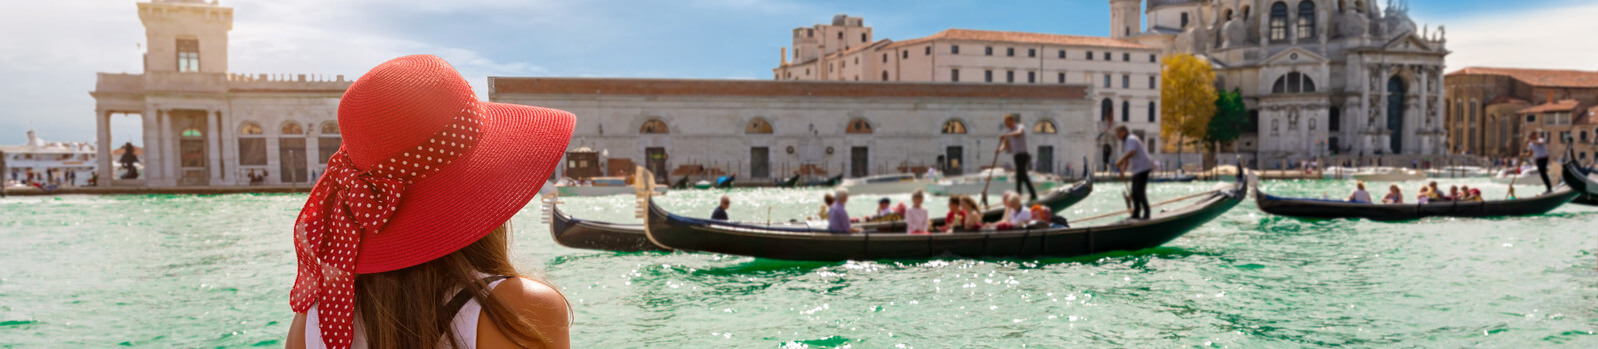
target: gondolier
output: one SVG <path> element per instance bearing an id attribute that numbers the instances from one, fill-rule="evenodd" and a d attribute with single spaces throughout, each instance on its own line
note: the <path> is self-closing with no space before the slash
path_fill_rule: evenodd
<path id="1" fill-rule="evenodd" d="M 1029 175 L 1031 163 L 1031 157 L 1027 151 L 1028 147 L 1026 142 L 1025 127 L 1019 123 L 1018 114 L 1011 113 L 1004 116 L 1004 124 L 1007 132 L 1001 136 L 1001 141 L 1013 157 L 1014 162 L 1017 193 L 1022 193 L 1023 185 L 1030 197 L 1030 201 L 1037 201 L 1037 195 Z"/>
<path id="2" fill-rule="evenodd" d="M 1533 131 L 1528 136 L 1527 150 L 1532 156 L 1542 181 L 1545 184 L 1546 192 L 1551 192 L 1553 189 L 1552 184 L 1547 174 L 1549 169 L 1547 168 L 1549 155 L 1546 146 L 1546 141 L 1540 137 L 1539 132 Z"/>
<path id="3" fill-rule="evenodd" d="M 1150 174 L 1154 168 L 1153 160 L 1149 156 L 1142 140 L 1136 136 L 1130 134 L 1125 125 L 1116 127 L 1115 134 L 1123 143 L 1124 154 L 1116 163 L 1117 169 L 1123 173 L 1129 170 L 1133 173 L 1130 186 L 1132 205 L 1131 219 L 1148 219 L 1150 215 L 1150 208 L 1146 193 L 1146 189 Z"/>

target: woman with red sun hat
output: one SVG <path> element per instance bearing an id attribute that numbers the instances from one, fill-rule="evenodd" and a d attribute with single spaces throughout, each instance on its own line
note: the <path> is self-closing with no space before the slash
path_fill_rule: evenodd
<path id="1" fill-rule="evenodd" d="M 338 123 L 344 138 L 341 148 L 333 155 L 295 223 L 293 239 L 299 266 L 289 302 L 296 315 L 288 336 L 288 348 L 568 348 L 569 304 L 550 284 L 523 277 L 509 261 L 510 218 L 535 196 L 566 150 L 574 128 L 574 115 L 560 110 L 478 101 L 467 82 L 448 63 L 432 55 L 405 56 L 383 63 L 357 80 L 339 100 Z"/>

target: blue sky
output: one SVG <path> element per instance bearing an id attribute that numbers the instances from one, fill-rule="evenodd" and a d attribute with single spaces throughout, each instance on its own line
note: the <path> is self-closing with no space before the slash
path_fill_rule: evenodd
<path id="1" fill-rule="evenodd" d="M 230 71 L 242 73 L 297 73 L 357 76 L 386 59 L 406 54 L 432 53 L 451 61 L 483 95 L 486 76 L 580 76 L 767 79 L 779 58 L 779 48 L 788 45 L 791 28 L 827 22 L 835 13 L 862 16 L 879 38 L 910 39 L 953 28 L 1023 31 L 1086 35 L 1107 35 L 1108 0 L 940 1 L 855 1 L 723 0 L 628 1 L 620 0 L 553 1 L 456 0 L 222 0 L 222 5 L 236 8 L 230 47 Z M 30 123 L 49 141 L 91 141 L 94 134 L 92 90 L 96 72 L 139 72 L 143 33 L 132 0 L 15 1 L 0 16 L 0 142 L 18 145 Z M 1472 65 L 1598 70 L 1598 48 L 1588 36 L 1598 31 L 1598 4 L 1589 0 L 1530 0 L 1509 2 L 1480 0 L 1411 0 L 1412 16 L 1420 24 L 1448 26 L 1451 70 Z M 113 126 L 116 144 L 133 135 L 139 123 L 119 119 Z"/>

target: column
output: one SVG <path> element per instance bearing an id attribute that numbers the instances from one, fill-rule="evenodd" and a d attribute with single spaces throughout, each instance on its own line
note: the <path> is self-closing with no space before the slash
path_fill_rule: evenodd
<path id="1" fill-rule="evenodd" d="M 161 147 L 159 127 L 159 118 L 157 110 L 152 108 L 148 108 L 141 114 L 143 129 L 143 136 L 144 154 L 140 159 L 141 163 L 144 167 L 141 174 L 144 176 L 144 185 L 149 186 L 153 184 L 159 177 L 161 167 L 159 164 Z"/>
<path id="2" fill-rule="evenodd" d="M 161 172 L 161 178 L 159 184 L 165 186 L 172 186 L 176 185 L 176 181 L 180 174 L 178 170 L 178 155 L 177 142 L 172 130 L 172 116 L 170 110 L 157 110 L 160 125 L 158 142 L 162 145 L 161 152 L 159 155 Z"/>
<path id="3" fill-rule="evenodd" d="M 223 174 L 224 166 L 221 161 L 220 136 L 220 111 L 208 111 L 206 116 L 208 125 L 207 136 L 207 153 L 210 182 L 213 185 L 220 184 Z"/>
<path id="4" fill-rule="evenodd" d="M 1418 154 L 1432 154 L 1434 140 L 1436 136 L 1433 131 L 1437 126 L 1428 111 L 1429 93 L 1429 79 L 1426 70 L 1416 66 L 1410 67 L 1415 73 L 1418 89 L 1416 104 L 1416 108 L 1419 112 L 1420 119 L 1415 124 L 1413 133 L 1421 135 L 1418 139 L 1421 152 Z"/>
<path id="5" fill-rule="evenodd" d="M 97 127 L 96 138 L 96 173 L 99 178 L 95 186 L 108 186 L 114 178 L 114 173 L 112 165 L 111 142 L 111 137 L 109 121 L 112 112 L 106 111 L 102 109 L 97 109 L 95 114 Z M 0 175 L 6 175 L 1 172 Z"/>
<path id="6" fill-rule="evenodd" d="M 1376 99 L 1376 110 L 1372 111 L 1376 117 L 1373 127 L 1377 132 L 1376 143 L 1376 148 L 1382 150 L 1382 154 L 1391 154 L 1392 150 L 1390 147 L 1390 131 L 1386 129 L 1387 123 L 1388 98 L 1385 86 L 1386 80 L 1390 74 L 1390 68 L 1384 64 L 1378 64 L 1375 70 L 1377 73 L 1373 82 L 1372 91 L 1372 97 Z"/>

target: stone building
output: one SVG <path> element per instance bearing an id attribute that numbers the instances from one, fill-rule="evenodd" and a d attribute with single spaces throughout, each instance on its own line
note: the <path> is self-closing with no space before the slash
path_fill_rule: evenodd
<path id="1" fill-rule="evenodd" d="M 1076 84 L 1092 86 L 1091 96 L 1096 105 L 1099 124 L 1089 126 L 1104 129 L 1112 125 L 1125 125 L 1141 134 L 1159 135 L 1159 81 L 1162 53 L 1160 48 L 1108 37 L 1102 37 L 962 29 L 948 29 L 929 36 L 898 41 L 874 38 L 872 29 L 859 17 L 836 15 L 831 23 L 795 28 L 792 32 L 791 56 L 784 47 L 780 65 L 773 69 L 773 79 L 783 81 L 847 81 L 926 82 L 969 84 Z M 1107 151 L 1120 145 L 1107 139 L 1099 147 Z M 1147 139 L 1151 149 L 1158 150 L 1159 138 Z"/>
<path id="2" fill-rule="evenodd" d="M 158 0 L 138 3 L 138 13 L 146 32 L 144 71 L 138 74 L 98 73 L 96 88 L 91 93 L 96 101 L 98 168 L 101 185 L 175 186 L 221 186 L 250 184 L 250 174 L 267 175 L 263 184 L 309 184 L 341 142 L 335 117 L 338 101 L 351 82 L 341 76 L 238 74 L 228 72 L 228 33 L 232 28 L 233 9 L 198 0 Z M 136 180 L 112 180 L 110 117 L 115 114 L 136 114 L 142 117 L 145 152 L 145 179 Z"/>
<path id="3" fill-rule="evenodd" d="M 1039 172 L 1058 172 L 1070 166 L 1077 172 L 1099 138 L 1089 87 L 1081 85 L 1007 85 L 874 82 L 613 79 L 489 77 L 491 101 L 567 109 L 579 117 L 571 149 L 587 148 L 606 154 L 611 168 L 642 165 L 661 175 L 686 166 L 701 166 L 739 175 L 742 181 L 752 182 L 789 177 L 802 168 L 819 168 L 829 174 L 845 174 L 855 177 L 933 167 L 943 160 L 951 173 L 972 172 L 991 163 L 1003 114 L 1017 113 L 1033 135 L 1028 140 Z M 998 163 L 1008 166 L 1008 155 Z"/>
<path id="4" fill-rule="evenodd" d="M 1252 123 L 1238 145 L 1239 152 L 1255 152 L 1265 166 L 1338 154 L 1365 154 L 1436 155 L 1446 152 L 1446 135 L 1442 115 L 1447 93 L 1442 87 L 1446 40 L 1442 26 L 1430 31 L 1409 20 L 1405 1 L 1391 1 L 1382 9 L 1374 1 L 1344 0 L 1147 0 L 1147 26 L 1141 23 L 1142 0 L 1111 0 L 1112 37 L 1163 49 L 1163 54 L 1190 53 L 1206 58 L 1217 68 L 1217 85 L 1228 90 L 1241 89 Z"/>
<path id="5" fill-rule="evenodd" d="M 1448 114 L 1447 125 L 1451 140 L 1450 151 L 1494 157 L 1513 157 L 1524 151 L 1525 136 L 1534 131 L 1543 132 L 1551 142 L 1550 151 L 1563 151 L 1567 145 L 1575 148 L 1578 158 L 1584 160 L 1598 152 L 1598 106 L 1598 72 L 1589 71 L 1509 68 L 1468 67 L 1448 74 L 1446 82 Z M 1568 139 L 1572 142 L 1568 145 L 1560 139 Z"/>

